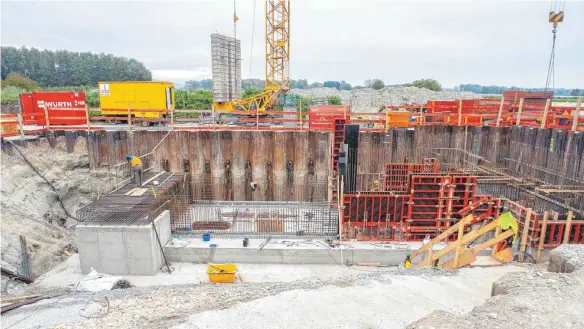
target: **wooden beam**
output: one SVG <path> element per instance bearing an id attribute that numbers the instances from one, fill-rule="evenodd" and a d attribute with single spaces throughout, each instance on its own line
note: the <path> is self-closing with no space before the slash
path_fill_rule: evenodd
<path id="1" fill-rule="evenodd" d="M 494 257 L 498 251 L 497 249 L 497 245 L 494 245 L 492 248 L 491 253 L 491 257 Z M 501 234 L 501 227 L 498 225 L 497 225 L 495 233 L 495 236 L 497 236 Z"/>
<path id="2" fill-rule="evenodd" d="M 412 260 L 417 256 L 421 254 L 429 248 L 429 246 L 434 244 L 446 238 L 450 235 L 458 230 L 458 228 L 461 224 L 464 226 L 471 222 L 473 218 L 472 215 L 468 215 L 455 224 L 450 227 L 442 233 L 437 236 L 428 243 L 412 253 L 410 257 Z"/>
<path id="3" fill-rule="evenodd" d="M 465 245 L 470 243 L 482 235 L 498 226 L 499 222 L 496 220 L 483 227 L 477 230 L 472 231 L 463 236 L 462 244 Z M 426 259 L 415 265 L 415 267 L 419 267 L 426 266 L 430 265 L 434 261 L 455 250 L 457 246 L 457 241 L 448 245 L 442 249 L 433 254 L 432 259 Z"/>
<path id="4" fill-rule="evenodd" d="M 462 254 L 464 246 L 462 243 L 463 239 L 464 231 L 464 225 L 460 225 L 458 230 L 457 239 L 457 244 L 455 256 L 454 261 L 454 268 L 458 268 L 460 256 Z"/>
<path id="5" fill-rule="evenodd" d="M 579 97 L 575 111 L 576 112 L 573 119 L 573 122 L 571 130 L 573 132 L 575 132 L 577 129 L 580 113 L 581 108 L 583 99 L 582 97 Z"/>
<path id="6" fill-rule="evenodd" d="M 526 216 L 525 221 L 523 224 L 523 228 L 522 235 L 520 251 L 522 252 L 519 256 L 519 261 L 523 263 L 524 257 L 524 253 L 526 249 L 527 244 L 527 240 L 529 237 L 529 231 L 532 212 L 532 208 L 528 208 Z"/>
<path id="7" fill-rule="evenodd" d="M 549 99 L 547 99 L 544 109 L 544 111 L 541 124 L 540 129 L 544 129 L 547 121 L 547 117 L 549 110 L 549 108 L 551 104 L 551 98 Z"/>
<path id="8" fill-rule="evenodd" d="M 459 100 L 458 115 L 458 126 L 461 126 L 462 107 L 462 99 Z"/>
<path id="9" fill-rule="evenodd" d="M 14 302 L 27 299 L 34 298 L 42 296 L 41 294 L 36 294 L 34 295 L 30 295 L 14 297 L 1 298 L 0 301 L 2 303 Z"/>
<path id="10" fill-rule="evenodd" d="M 543 220 L 541 224 L 541 229 L 538 247 L 536 259 L 537 264 L 541 263 L 542 254 L 547 227 L 547 223 L 549 216 L 549 212 L 545 210 Z"/>
<path id="11" fill-rule="evenodd" d="M 517 116 L 516 125 L 519 126 L 520 124 L 521 115 L 523 108 L 524 99 L 522 98 L 521 97 L 519 104 L 519 106 Z"/>
<path id="12" fill-rule="evenodd" d="M 502 114 L 502 112 L 504 104 L 504 95 L 501 99 L 500 105 L 499 109 L 496 123 L 496 127 L 499 127 Z"/>
<path id="13" fill-rule="evenodd" d="M 568 244 L 569 242 L 570 235 L 571 231 L 571 227 L 573 216 L 573 212 L 571 211 L 569 211 L 567 216 L 566 227 L 564 231 L 563 244 Z"/>

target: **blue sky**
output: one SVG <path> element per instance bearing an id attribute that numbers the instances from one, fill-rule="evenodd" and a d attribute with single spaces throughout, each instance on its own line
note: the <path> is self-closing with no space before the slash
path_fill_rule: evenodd
<path id="1" fill-rule="evenodd" d="M 435 78 L 447 87 L 467 83 L 539 87 L 544 86 L 552 40 L 551 25 L 547 20 L 550 1 L 446 1 L 291 0 L 291 79 L 305 78 L 311 81 L 346 80 L 355 85 L 371 78 L 382 78 L 386 84 L 397 84 L 421 78 Z M 216 31 L 223 34 L 233 35 L 233 0 L 212 1 L 125 1 L 1 2 L 1 44 L 6 45 L 112 53 L 141 60 L 153 73 L 155 78 L 180 83 L 190 79 L 211 78 L 210 34 Z M 558 28 L 556 61 L 556 87 L 584 89 L 584 1 L 567 1 L 565 5 L 565 22 Z M 264 0 L 255 0 L 255 21 L 253 0 L 236 0 L 238 17 L 237 35 L 242 41 L 242 77 L 264 78 L 264 22 L 263 18 Z M 254 43 L 252 52 L 251 41 L 254 22 Z"/>

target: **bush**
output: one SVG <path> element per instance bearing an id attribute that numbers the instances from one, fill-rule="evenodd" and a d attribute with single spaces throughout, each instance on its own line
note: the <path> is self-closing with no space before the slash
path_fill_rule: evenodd
<path id="1" fill-rule="evenodd" d="M 1 89 L 1 103 L 3 104 L 9 101 L 14 100 L 18 100 L 21 93 L 25 93 L 28 91 L 24 89 L 14 86 L 8 86 Z"/>
<path id="2" fill-rule="evenodd" d="M 212 108 L 213 99 L 213 95 L 211 91 L 205 90 L 188 91 L 184 90 L 175 90 L 175 109 L 186 109 L 209 110 Z"/>
<path id="3" fill-rule="evenodd" d="M 100 106 L 100 102 L 99 97 L 98 90 L 94 88 L 94 89 L 86 91 L 86 102 L 88 107 L 91 108 L 99 108 Z"/>
<path id="4" fill-rule="evenodd" d="M 339 96 L 331 95 L 333 96 L 328 96 L 328 105 L 342 105 L 342 101 L 340 97 Z"/>
<path id="5" fill-rule="evenodd" d="M 21 74 L 15 73 L 9 73 L 5 80 L 2 81 L 2 86 L 3 88 L 11 86 L 20 88 L 26 91 L 33 91 L 38 89 L 38 83 Z"/>
<path id="6" fill-rule="evenodd" d="M 383 81 L 379 79 L 374 79 L 372 83 L 371 88 L 375 90 L 379 90 L 383 88 L 385 86 Z"/>
<path id="7" fill-rule="evenodd" d="M 406 85 L 407 86 L 414 86 L 420 88 L 424 88 L 435 91 L 441 91 L 442 89 L 440 83 L 437 81 L 433 79 L 423 79 L 419 80 L 416 80 L 411 83 Z"/>

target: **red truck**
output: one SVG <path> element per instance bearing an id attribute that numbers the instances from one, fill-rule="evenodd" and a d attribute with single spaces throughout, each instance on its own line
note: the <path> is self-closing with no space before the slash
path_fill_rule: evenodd
<path id="1" fill-rule="evenodd" d="M 86 115 L 85 111 L 78 111 L 86 108 L 86 96 L 84 92 L 32 92 L 20 95 L 20 105 L 24 124 L 46 125 L 45 119 L 44 106 L 48 109 L 49 125 L 78 125 L 86 123 Z"/>

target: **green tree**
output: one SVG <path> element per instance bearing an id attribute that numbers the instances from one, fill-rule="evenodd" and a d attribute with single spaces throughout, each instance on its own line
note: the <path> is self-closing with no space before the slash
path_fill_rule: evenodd
<path id="1" fill-rule="evenodd" d="M 264 92 L 262 89 L 254 88 L 247 88 L 249 89 L 245 89 L 242 95 L 242 99 L 244 99 L 260 94 Z"/>
<path id="2" fill-rule="evenodd" d="M 152 73 L 139 61 L 122 57 L 116 57 L 110 54 L 96 54 L 88 52 L 78 53 L 65 50 L 45 50 L 41 51 L 35 48 L 30 48 L 23 47 L 19 48 L 2 46 L 1 50 L 2 54 L 1 59 L 2 78 L 6 79 L 10 73 L 18 73 L 38 82 L 41 87 L 69 86 L 96 86 L 98 81 L 152 81 Z"/>
<path id="3" fill-rule="evenodd" d="M 340 88 L 338 89 L 343 90 L 351 90 L 352 88 L 351 84 L 345 81 L 341 81 L 340 84 Z"/>
<path id="4" fill-rule="evenodd" d="M 406 85 L 409 86 L 414 86 L 420 88 L 424 88 L 435 91 L 439 91 L 442 90 L 440 83 L 433 79 L 422 79 L 420 80 L 416 80 L 409 84 Z"/>
<path id="5" fill-rule="evenodd" d="M 318 88 L 323 86 L 323 84 L 318 82 L 314 82 L 312 83 L 307 87 L 310 88 Z"/>
<path id="6" fill-rule="evenodd" d="M 342 105 L 342 100 L 339 96 L 333 95 L 329 96 L 328 97 L 328 105 Z"/>
<path id="7" fill-rule="evenodd" d="M 371 88 L 375 90 L 379 90 L 383 88 L 385 86 L 383 81 L 379 79 L 373 79 L 372 83 L 371 84 Z"/>

